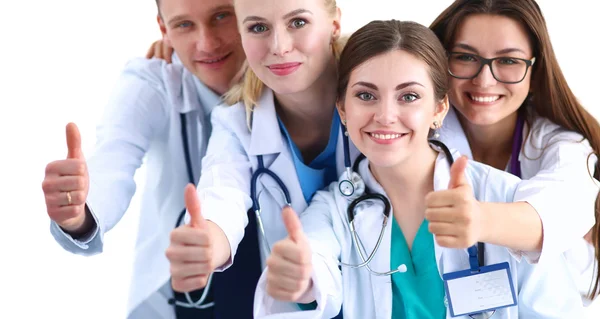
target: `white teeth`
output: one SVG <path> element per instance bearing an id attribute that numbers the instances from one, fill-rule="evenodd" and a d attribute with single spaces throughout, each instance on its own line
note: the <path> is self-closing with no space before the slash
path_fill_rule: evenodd
<path id="1" fill-rule="evenodd" d="M 384 134 L 370 133 L 370 135 L 377 139 L 387 140 L 399 138 L 403 135 L 401 134 Z"/>
<path id="2" fill-rule="evenodd" d="M 497 96 L 488 96 L 482 97 L 471 95 L 470 94 L 471 99 L 477 102 L 489 103 L 497 101 L 500 97 L 499 95 Z"/>
<path id="3" fill-rule="evenodd" d="M 201 62 L 205 63 L 209 63 L 207 64 L 214 63 L 224 60 L 222 59 L 225 59 L 226 56 L 223 57 L 219 59 L 213 60 L 206 60 Z"/>

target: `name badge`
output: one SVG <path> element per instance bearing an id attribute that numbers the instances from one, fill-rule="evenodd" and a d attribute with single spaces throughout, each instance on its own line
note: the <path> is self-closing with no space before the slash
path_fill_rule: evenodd
<path id="1" fill-rule="evenodd" d="M 469 269 L 461 271 L 444 274 L 443 279 L 451 317 L 476 314 L 493 311 L 498 309 L 517 305 L 517 301 L 512 279 L 509 264 L 506 262 L 497 264 L 478 267 L 477 270 Z"/>

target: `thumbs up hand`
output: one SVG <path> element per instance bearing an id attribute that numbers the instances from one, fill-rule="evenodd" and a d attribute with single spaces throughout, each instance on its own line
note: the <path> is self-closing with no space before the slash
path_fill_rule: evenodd
<path id="1" fill-rule="evenodd" d="M 68 152 L 66 159 L 52 162 L 46 166 L 45 177 L 42 184 L 48 215 L 54 221 L 64 230 L 74 236 L 86 232 L 90 225 L 87 221 L 92 220 L 91 216 L 86 215 L 85 210 L 85 203 L 89 189 L 89 177 L 86 162 L 81 149 L 81 139 L 79 131 L 77 127 L 74 123 L 69 123 L 66 127 L 66 137 Z"/>
<path id="2" fill-rule="evenodd" d="M 285 225 L 288 232 L 288 236 L 274 245 L 271 254 L 267 260 L 267 293 L 276 299 L 283 301 L 306 303 L 313 301 L 315 299 L 305 295 L 312 287 L 311 275 L 312 271 L 311 251 L 308 240 L 303 232 L 301 223 L 297 215 L 291 207 L 285 207 L 282 212 Z"/>
<path id="3" fill-rule="evenodd" d="M 482 228 L 482 223 L 480 203 L 475 199 L 472 188 L 468 182 L 465 171 L 469 160 L 463 156 L 454 162 L 450 171 L 450 181 L 447 190 L 437 191 L 433 191 L 426 196 L 426 210 L 425 217 L 429 222 L 429 230 L 435 237 L 436 242 L 441 246 L 451 248 L 468 248 L 480 240 Z"/>
<path id="4" fill-rule="evenodd" d="M 180 292 L 187 292 L 200 289 L 205 287 L 209 276 L 216 268 L 214 255 L 213 242 L 208 224 L 201 214 L 201 207 L 200 202 L 193 184 L 188 184 L 185 189 L 184 195 L 186 208 L 191 218 L 190 223 L 179 227 L 170 232 L 170 244 L 166 251 L 166 255 L 170 262 L 171 282 L 173 289 Z"/>

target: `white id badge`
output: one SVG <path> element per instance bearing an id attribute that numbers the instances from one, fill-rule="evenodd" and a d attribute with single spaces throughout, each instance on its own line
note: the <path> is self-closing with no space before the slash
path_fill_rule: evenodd
<path id="1" fill-rule="evenodd" d="M 449 310 L 452 317 L 467 315 L 471 315 L 517 305 L 517 301 L 510 270 L 509 264 L 506 262 L 502 263 L 480 267 L 478 271 L 474 272 L 469 269 L 451 273 L 444 274 L 443 276 Z"/>

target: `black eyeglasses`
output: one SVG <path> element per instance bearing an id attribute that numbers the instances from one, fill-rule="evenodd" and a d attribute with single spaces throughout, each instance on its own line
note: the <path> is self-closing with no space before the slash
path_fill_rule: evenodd
<path id="1" fill-rule="evenodd" d="M 523 81 L 529 69 L 535 62 L 535 56 L 530 60 L 520 58 L 508 57 L 498 57 L 487 59 L 475 54 L 460 52 L 452 52 L 448 54 L 449 60 L 449 74 L 454 77 L 460 79 L 472 79 L 478 76 L 485 65 L 488 65 L 494 78 L 499 82 L 509 84 L 515 84 Z"/>

